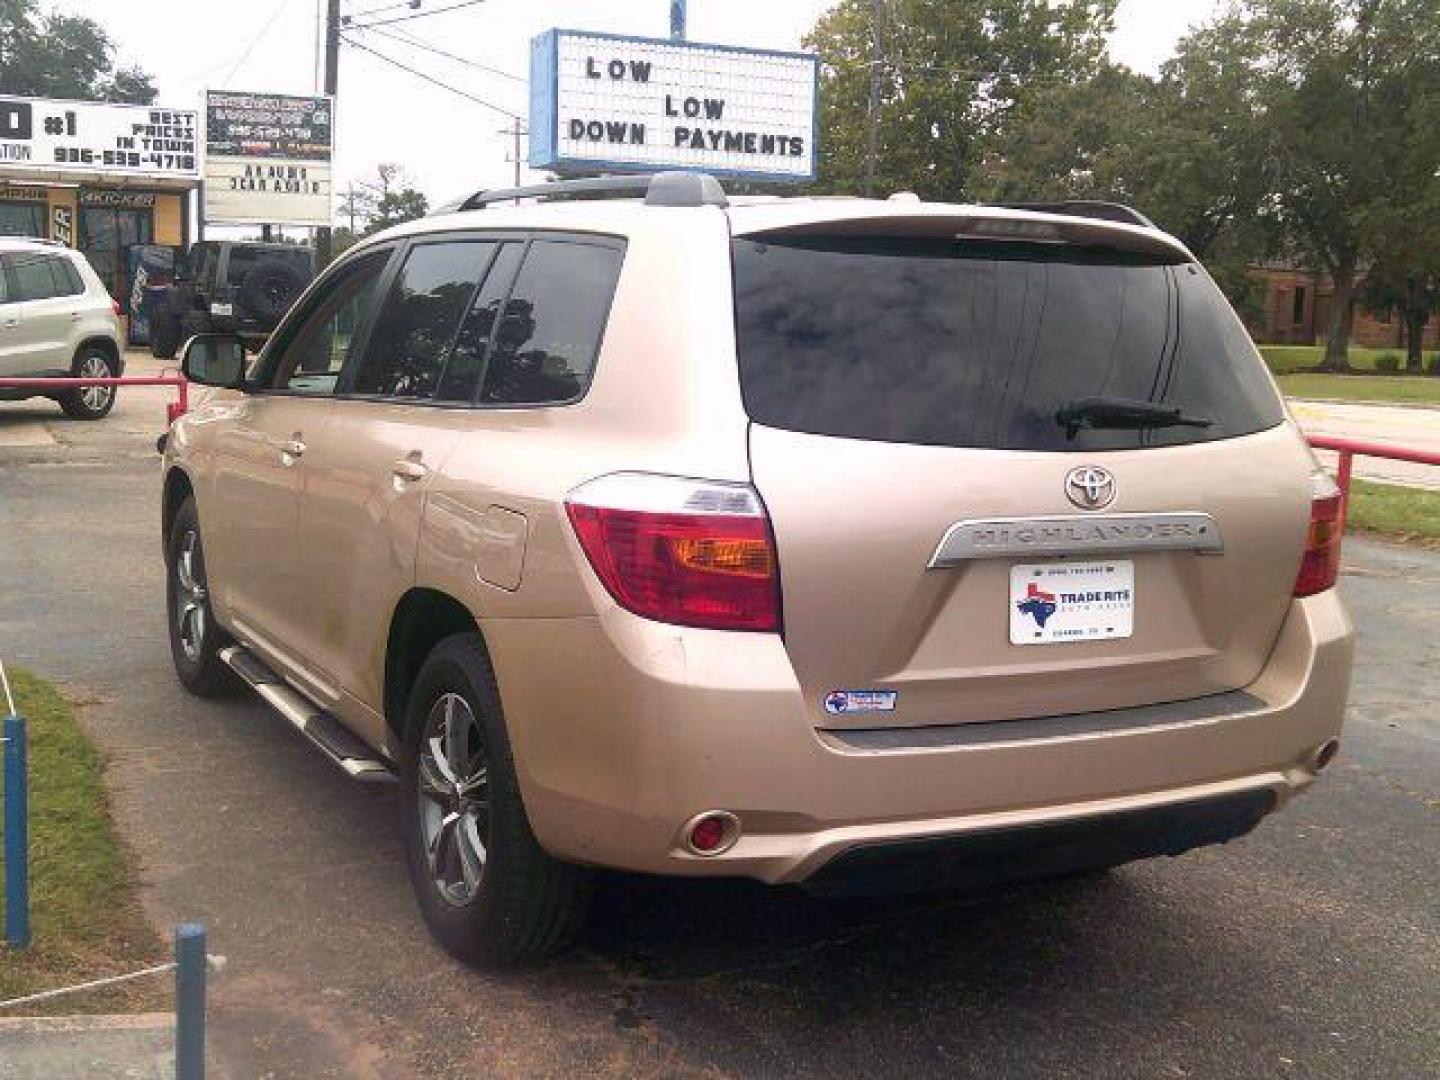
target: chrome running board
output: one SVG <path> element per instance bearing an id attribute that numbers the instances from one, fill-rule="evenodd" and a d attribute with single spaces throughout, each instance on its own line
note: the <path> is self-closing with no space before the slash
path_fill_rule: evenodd
<path id="1" fill-rule="evenodd" d="M 323 754 L 353 780 L 369 783 L 391 783 L 398 779 L 389 766 L 375 757 L 372 750 L 330 714 L 318 708 L 245 648 L 236 644 L 221 650 L 218 656 Z"/>

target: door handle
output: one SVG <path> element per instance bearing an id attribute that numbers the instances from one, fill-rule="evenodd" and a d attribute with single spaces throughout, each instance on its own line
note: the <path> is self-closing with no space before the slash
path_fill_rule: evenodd
<path id="1" fill-rule="evenodd" d="M 419 481 L 424 479 L 430 470 L 422 462 L 409 458 L 398 459 L 393 465 L 392 470 L 394 477 L 403 481 Z"/>
<path id="2" fill-rule="evenodd" d="M 292 464 L 306 452 L 306 444 L 299 438 L 298 435 L 282 442 L 280 447 L 282 463 L 288 466 Z"/>
<path id="3" fill-rule="evenodd" d="M 83 318 L 82 313 L 78 312 L 73 312 L 69 314 L 72 321 L 79 321 Z"/>

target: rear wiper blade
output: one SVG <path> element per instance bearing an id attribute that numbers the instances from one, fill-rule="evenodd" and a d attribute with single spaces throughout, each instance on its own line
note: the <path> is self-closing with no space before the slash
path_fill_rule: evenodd
<path id="1" fill-rule="evenodd" d="M 1211 426 L 1215 422 L 1208 418 L 1186 416 L 1181 409 L 1133 399 L 1102 397 L 1088 397 L 1071 401 L 1061 406 L 1055 415 L 1056 423 L 1065 428 L 1068 439 L 1074 439 L 1081 429 L 1110 429 L 1135 430 L 1181 426 L 1203 428 Z"/>

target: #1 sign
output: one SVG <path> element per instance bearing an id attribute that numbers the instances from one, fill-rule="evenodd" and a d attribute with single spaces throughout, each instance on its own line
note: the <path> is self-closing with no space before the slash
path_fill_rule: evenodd
<path id="1" fill-rule="evenodd" d="M 685 169 L 771 181 L 807 182 L 815 177 L 818 58 L 811 55 L 553 29 L 533 40 L 531 68 L 530 166 L 555 171 Z"/>

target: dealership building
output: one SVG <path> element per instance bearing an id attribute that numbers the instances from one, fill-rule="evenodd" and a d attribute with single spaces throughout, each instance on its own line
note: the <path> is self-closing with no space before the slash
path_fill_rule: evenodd
<path id="1" fill-rule="evenodd" d="M 190 233 L 191 193 L 200 183 L 199 127 L 197 110 L 13 97 L 0 99 L 0 234 L 48 238 L 83 251 L 113 294 L 120 298 L 129 284 L 128 251 L 138 245 L 182 246 Z"/>

